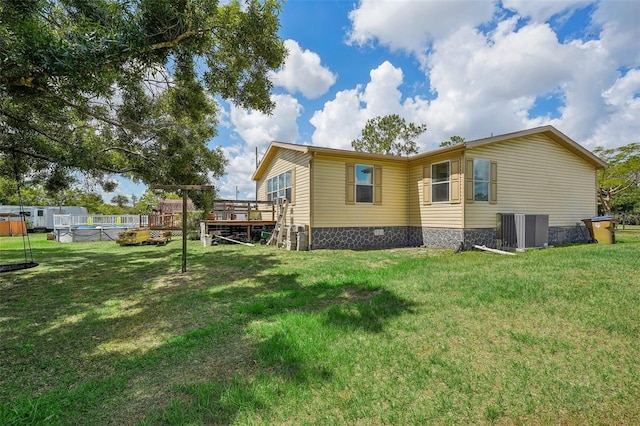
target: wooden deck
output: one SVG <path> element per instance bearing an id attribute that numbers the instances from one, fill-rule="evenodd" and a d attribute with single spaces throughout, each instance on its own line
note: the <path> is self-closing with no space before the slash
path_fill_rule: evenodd
<path id="1" fill-rule="evenodd" d="M 258 241 L 262 231 L 270 232 L 275 227 L 277 219 L 277 214 L 275 205 L 271 202 L 267 201 L 243 200 L 219 200 L 214 203 L 213 209 L 208 215 L 207 220 L 201 222 L 201 233 L 216 235 L 221 235 L 227 237 L 244 238 L 248 240 Z"/>
<path id="2" fill-rule="evenodd" d="M 203 221 L 201 226 L 204 225 L 204 234 L 219 235 L 240 240 L 255 241 L 261 240 L 261 232 L 271 232 L 275 226 L 276 222 L 274 221 Z"/>
<path id="3" fill-rule="evenodd" d="M 274 226 L 276 223 L 276 221 L 259 220 L 207 220 L 203 222 L 210 226 L 270 226 L 268 225 Z"/>

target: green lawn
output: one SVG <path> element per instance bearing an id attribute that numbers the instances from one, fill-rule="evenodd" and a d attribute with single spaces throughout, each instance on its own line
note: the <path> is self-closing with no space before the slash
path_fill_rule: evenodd
<path id="1" fill-rule="evenodd" d="M 481 252 L 460 253 L 425 249 L 289 252 L 265 246 L 249 247 L 230 245 L 203 248 L 198 242 L 189 242 L 188 273 L 180 274 L 181 242 L 174 241 L 165 246 L 120 247 L 113 242 L 61 244 L 31 235 L 38 268 L 0 275 L 0 425 L 44 424 L 95 425 L 272 424 L 640 424 L 640 229 L 630 227 L 616 233 L 618 245 L 577 245 L 503 256 Z M 0 238 L 0 264 L 20 256 L 21 238 Z"/>

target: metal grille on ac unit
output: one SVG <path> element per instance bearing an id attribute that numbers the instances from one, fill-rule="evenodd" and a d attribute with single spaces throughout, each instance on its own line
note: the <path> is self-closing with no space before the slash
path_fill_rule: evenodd
<path id="1" fill-rule="evenodd" d="M 536 214 L 502 213 L 497 213 L 497 230 L 496 237 L 499 245 L 503 248 L 511 248 L 519 251 L 523 251 L 529 248 L 540 248 L 547 247 L 548 243 L 548 215 Z"/>

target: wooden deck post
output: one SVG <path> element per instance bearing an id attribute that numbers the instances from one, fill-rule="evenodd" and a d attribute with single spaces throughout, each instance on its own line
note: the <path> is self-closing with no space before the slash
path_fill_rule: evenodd
<path id="1" fill-rule="evenodd" d="M 187 190 L 183 190 L 182 221 L 182 273 L 186 272 L 187 261 L 186 257 L 187 249 L 187 202 L 188 199 L 187 194 Z"/>
<path id="2" fill-rule="evenodd" d="M 182 273 L 186 273 L 187 261 L 187 199 L 188 201 L 187 191 L 191 189 L 196 190 L 211 190 L 215 187 L 211 185 L 153 185 L 151 189 L 178 190 L 182 190 L 183 194 L 183 210 L 182 208 L 183 215 L 182 219 L 183 223 L 182 230 Z"/>

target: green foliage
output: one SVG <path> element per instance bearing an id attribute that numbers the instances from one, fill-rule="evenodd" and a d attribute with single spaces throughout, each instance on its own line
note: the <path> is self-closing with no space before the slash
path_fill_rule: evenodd
<path id="1" fill-rule="evenodd" d="M 414 154 L 418 152 L 417 145 L 415 139 L 426 131 L 426 124 L 416 125 L 413 123 L 406 123 L 405 119 L 396 114 L 392 114 L 384 117 L 376 117 L 367 121 L 362 132 L 362 137 L 351 142 L 352 147 L 357 151 L 398 156 Z"/>
<path id="2" fill-rule="evenodd" d="M 3 177 L 15 166 L 21 176 L 31 176 L 53 191 L 68 187 L 70 172 L 80 172 L 99 183 L 108 184 L 107 176 L 114 172 L 148 184 L 205 184 L 223 174 L 226 161 L 220 149 L 208 147 L 211 140 L 216 134 L 217 112 L 215 97 L 219 96 L 241 107 L 270 112 L 274 106 L 269 96 L 272 86 L 267 74 L 282 65 L 286 52 L 278 33 L 280 4 L 275 0 L 250 0 L 245 6 L 236 1 L 221 5 L 211 0 L 132 0 L 73 1 L 32 0 L 3 2 L 0 10 L 0 170 Z"/>
<path id="3" fill-rule="evenodd" d="M 129 204 L 129 199 L 127 196 L 118 194 L 113 197 L 112 196 L 111 202 L 121 208 Z"/>
<path id="4" fill-rule="evenodd" d="M 89 211 L 95 213 L 103 202 L 101 197 L 97 194 L 92 192 L 86 192 L 76 187 L 65 189 L 52 190 L 41 183 L 30 181 L 21 183 L 20 190 L 22 197 L 22 205 L 29 205 L 51 206 L 62 205 L 74 205 L 87 207 Z M 18 193 L 18 185 L 15 179 L 0 177 L 0 204 L 19 204 Z"/>
<path id="5" fill-rule="evenodd" d="M 161 193 L 154 191 L 150 189 L 146 189 L 142 196 L 138 198 L 136 203 L 133 209 L 135 213 L 141 214 L 150 212 L 157 207 L 158 203 L 161 199 L 165 198 Z"/>
<path id="6" fill-rule="evenodd" d="M 52 204 L 45 204 L 48 205 L 60 205 L 79 206 L 86 207 L 89 213 L 99 214 L 104 204 L 102 197 L 98 194 L 94 192 L 86 192 L 77 188 L 72 188 L 67 190 L 60 192 L 56 198 L 56 202 Z"/>
<path id="7" fill-rule="evenodd" d="M 460 144 L 462 144 L 465 142 L 465 138 L 457 135 L 452 135 L 449 140 L 441 142 L 439 145 L 441 147 L 445 147 L 452 146 Z"/>
<path id="8" fill-rule="evenodd" d="M 611 215 L 614 210 L 621 211 L 636 208 L 640 200 L 640 143 L 631 143 L 621 147 L 608 149 L 601 147 L 595 148 L 594 153 L 608 163 L 609 167 L 598 172 L 597 183 L 598 181 L 598 196 L 603 210 L 605 214 Z"/>
<path id="9" fill-rule="evenodd" d="M 114 196 L 111 201 L 114 205 L 105 203 L 100 195 L 95 192 L 83 190 L 76 186 L 71 188 L 58 190 L 54 192 L 48 191 L 42 183 L 26 182 L 21 185 L 22 205 L 57 206 L 85 206 L 90 214 L 141 214 L 150 212 L 147 206 L 149 200 L 154 199 L 153 206 L 157 205 L 157 199 L 161 195 L 155 195 L 149 189 L 142 198 L 138 199 L 134 195 L 130 198 L 136 198 L 136 205 L 129 206 L 128 197 L 121 195 Z M 0 177 L 0 204 L 19 204 L 17 189 L 17 183 L 13 180 Z"/>
<path id="10" fill-rule="evenodd" d="M 20 188 L 20 192 L 22 197 L 22 205 L 53 205 L 54 201 L 52 197 L 48 195 L 45 189 L 42 185 L 25 185 Z M 11 205 L 19 205 L 18 186 L 16 181 L 11 179 L 7 179 L 0 176 L 0 204 Z"/>

